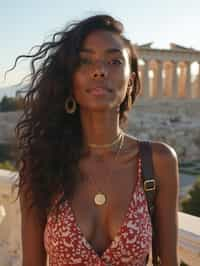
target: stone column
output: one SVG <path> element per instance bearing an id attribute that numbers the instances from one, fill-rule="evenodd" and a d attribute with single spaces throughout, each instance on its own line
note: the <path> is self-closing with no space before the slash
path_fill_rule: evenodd
<path id="1" fill-rule="evenodd" d="M 180 65 L 180 74 L 179 91 L 179 95 L 180 97 L 184 97 L 191 98 L 192 93 L 191 92 L 191 81 L 190 64 L 192 63 L 188 62 L 182 62 Z"/>
<path id="2" fill-rule="evenodd" d="M 198 62 L 198 73 L 196 77 L 195 85 L 195 89 L 194 98 L 200 98 L 200 62 Z"/>
<path id="3" fill-rule="evenodd" d="M 178 98 L 178 84 L 177 69 L 177 63 L 176 61 L 172 61 L 171 63 L 172 71 L 172 79 L 171 84 L 172 92 L 172 96 L 176 98 L 177 96 Z"/>
<path id="4" fill-rule="evenodd" d="M 156 65 L 157 64 L 155 76 L 156 88 L 157 95 L 155 96 L 159 97 L 162 97 L 163 89 L 162 74 L 163 62 L 161 61 L 156 61 Z"/>
<path id="5" fill-rule="evenodd" d="M 189 62 L 185 62 L 185 95 L 187 98 L 191 98 L 192 95 L 191 90 L 191 72 L 190 67 L 191 63 Z"/>
<path id="6" fill-rule="evenodd" d="M 156 97 L 157 95 L 157 90 L 156 75 L 156 66 L 155 61 L 152 61 L 149 67 L 150 71 L 153 73 L 153 77 L 150 77 L 149 92 L 150 90 L 150 97 Z"/>
<path id="7" fill-rule="evenodd" d="M 144 72 L 144 74 L 143 78 L 144 76 L 143 91 L 143 96 L 145 97 L 149 97 L 150 93 L 149 92 L 149 72 L 148 74 L 149 70 L 149 61 L 147 60 L 145 60 L 144 70 L 143 74 Z"/>
<path id="8" fill-rule="evenodd" d="M 141 88 L 139 96 L 144 97 L 144 65 L 139 65 L 139 70 L 140 84 Z"/>
<path id="9" fill-rule="evenodd" d="M 170 86 L 171 85 L 170 78 L 170 74 L 171 66 L 169 62 L 166 62 L 164 67 L 165 73 L 164 87 L 163 94 L 165 96 L 169 96 L 171 95 L 170 90 L 171 89 Z"/>
<path id="10" fill-rule="evenodd" d="M 179 65 L 180 70 L 179 81 L 179 91 L 178 93 L 179 97 L 185 97 L 185 67 L 183 62 L 182 61 Z"/>

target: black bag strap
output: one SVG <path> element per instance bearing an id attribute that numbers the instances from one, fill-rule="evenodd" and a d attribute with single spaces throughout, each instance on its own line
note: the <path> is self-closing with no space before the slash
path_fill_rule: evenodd
<path id="1" fill-rule="evenodd" d="M 158 188 L 158 186 L 154 177 L 154 171 L 152 155 L 152 147 L 150 141 L 139 141 L 140 149 L 140 157 L 142 161 L 142 176 L 144 192 L 145 192 L 148 205 L 148 207 L 151 219 L 152 229 L 152 262 L 154 266 L 160 265 L 160 260 L 158 254 L 158 248 L 156 244 L 156 239 L 155 216 L 155 203 L 156 195 Z"/>

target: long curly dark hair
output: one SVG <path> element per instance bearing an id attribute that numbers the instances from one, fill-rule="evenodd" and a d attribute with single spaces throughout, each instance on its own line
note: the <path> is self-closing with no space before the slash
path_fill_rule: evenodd
<path id="1" fill-rule="evenodd" d="M 81 148 L 83 145 L 83 139 L 80 118 L 79 106 L 73 115 L 67 114 L 64 108 L 66 98 L 72 94 L 72 76 L 79 63 L 79 52 L 82 44 L 87 35 L 93 31 L 99 29 L 110 31 L 119 34 L 130 51 L 130 58 L 131 70 L 136 73 L 136 78 L 133 85 L 132 95 L 132 105 L 140 89 L 137 58 L 132 45 L 130 41 L 123 36 L 123 25 L 112 17 L 108 15 L 95 15 L 79 22 L 75 22 L 69 25 L 64 30 L 54 34 L 51 41 L 45 42 L 37 48 L 37 52 L 31 55 L 21 55 L 16 58 L 13 68 L 11 70 L 15 68 L 18 60 L 21 58 L 31 58 L 31 81 L 24 98 L 24 106 L 23 113 L 18 122 L 15 129 L 18 153 L 17 163 L 19 171 L 18 176 L 18 197 L 23 193 L 24 198 L 31 199 L 30 209 L 33 205 L 38 209 L 41 216 L 45 217 L 51 206 L 51 200 L 58 193 L 62 193 L 62 198 L 56 203 L 57 210 L 61 203 L 73 196 L 76 184 L 80 181 L 80 173 L 78 165 L 81 155 Z M 127 112 L 132 106 L 128 106 L 128 98 L 126 97 L 120 107 L 120 126 L 127 120 Z"/>

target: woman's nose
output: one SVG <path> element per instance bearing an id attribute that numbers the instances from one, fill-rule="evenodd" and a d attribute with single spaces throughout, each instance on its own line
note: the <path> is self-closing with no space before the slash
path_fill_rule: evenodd
<path id="1" fill-rule="evenodd" d="M 96 63 L 94 67 L 93 66 L 92 77 L 96 79 L 99 78 L 105 78 L 107 75 L 107 70 L 104 62 L 98 62 L 100 63 Z"/>

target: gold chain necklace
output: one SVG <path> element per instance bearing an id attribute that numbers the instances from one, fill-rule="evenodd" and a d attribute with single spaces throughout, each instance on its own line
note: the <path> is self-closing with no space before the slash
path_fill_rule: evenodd
<path id="1" fill-rule="evenodd" d="M 106 204 L 107 200 L 107 197 L 105 193 L 101 191 L 100 191 L 96 193 L 93 198 L 95 205 L 100 206 L 101 206 L 105 204 Z M 124 141 L 124 137 L 125 135 L 126 134 L 122 133 L 119 135 L 121 136 L 119 140 L 120 140 L 119 147 L 116 153 L 115 159 L 113 160 L 116 160 L 122 148 Z"/>
<path id="2" fill-rule="evenodd" d="M 114 140 L 114 141 L 108 144 L 94 144 L 90 143 L 92 144 L 88 144 L 87 143 L 88 147 L 93 148 L 108 148 L 113 146 L 120 141 L 123 134 L 121 131 L 120 133 Z"/>

